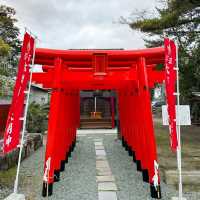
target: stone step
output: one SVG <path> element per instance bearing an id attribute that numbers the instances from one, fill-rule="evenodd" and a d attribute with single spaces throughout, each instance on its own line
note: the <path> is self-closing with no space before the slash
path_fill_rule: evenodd
<path id="1" fill-rule="evenodd" d="M 88 122 L 111 122 L 111 118 L 103 118 L 99 119 L 91 118 L 81 118 L 80 121 L 81 123 Z"/>
<path id="2" fill-rule="evenodd" d="M 99 126 L 99 125 L 90 126 L 92 125 L 83 125 L 85 126 L 80 126 L 80 128 L 89 129 L 110 129 L 113 127 L 109 125 L 106 126 L 106 125 Z"/>
<path id="3" fill-rule="evenodd" d="M 106 123 L 110 124 L 112 122 L 110 121 L 82 121 L 79 123 L 84 124 L 90 123 L 93 124 L 93 123 L 96 124 L 94 123 L 101 124 L 105 123 L 106 125 Z"/>
<path id="4" fill-rule="evenodd" d="M 81 122 L 80 124 L 80 128 L 88 128 L 93 129 L 94 128 L 101 129 L 108 128 L 112 128 L 112 126 L 111 122 L 83 122 L 85 123 Z"/>
<path id="5" fill-rule="evenodd" d="M 80 123 L 80 127 L 83 128 L 99 128 L 97 129 L 102 128 L 112 128 L 112 123 L 110 118 L 95 119 L 89 118 L 84 118 L 86 119 L 81 119 Z"/>

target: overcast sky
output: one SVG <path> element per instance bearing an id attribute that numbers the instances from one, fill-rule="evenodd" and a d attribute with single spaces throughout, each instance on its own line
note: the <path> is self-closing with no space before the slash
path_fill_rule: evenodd
<path id="1" fill-rule="evenodd" d="M 140 48 L 145 47 L 142 38 L 142 34 L 132 30 L 126 25 L 122 25 L 118 23 L 120 16 L 124 16 L 126 17 L 130 16 L 133 11 L 143 9 L 147 9 L 151 11 L 156 7 L 156 0 L 0 0 L 0 4 L 4 4 L 14 7 L 17 13 L 16 16 L 19 22 L 17 24 L 23 34 L 24 27 L 28 27 L 34 33 L 38 36 L 41 41 L 39 42 L 38 46 L 42 47 L 66 49 L 71 48 L 123 48 L 128 49 Z"/>

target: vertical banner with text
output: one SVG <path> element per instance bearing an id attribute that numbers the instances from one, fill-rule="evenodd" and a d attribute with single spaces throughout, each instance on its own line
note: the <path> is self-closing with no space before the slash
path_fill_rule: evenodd
<path id="1" fill-rule="evenodd" d="M 165 79 L 166 89 L 166 100 L 168 113 L 169 121 L 170 141 L 172 151 L 176 152 L 175 151 L 177 150 L 178 142 L 177 138 L 176 121 L 176 95 L 175 97 L 176 91 L 176 72 L 177 74 L 176 67 L 176 46 L 174 41 L 168 38 L 165 38 L 164 42 L 165 48 L 165 63 L 166 75 Z"/>
<path id="2" fill-rule="evenodd" d="M 29 79 L 30 79 L 30 64 L 34 49 L 34 38 L 30 35 L 27 33 L 25 33 L 23 43 L 21 50 L 21 56 L 19 62 L 18 71 L 14 88 L 12 102 L 9 112 L 5 131 L 4 136 L 4 145 L 3 149 L 4 153 L 7 153 L 11 151 L 16 148 L 19 143 L 20 137 L 20 132 L 22 124 L 22 120 L 24 108 L 25 93 Z"/>

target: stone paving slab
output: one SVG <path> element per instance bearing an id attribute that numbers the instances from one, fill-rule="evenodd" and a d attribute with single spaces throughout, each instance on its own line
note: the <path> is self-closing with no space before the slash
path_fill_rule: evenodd
<path id="1" fill-rule="evenodd" d="M 100 172 L 105 172 L 103 171 L 107 172 L 110 172 L 111 170 L 109 166 L 107 167 L 96 167 L 96 169 Z"/>
<path id="2" fill-rule="evenodd" d="M 104 150 L 105 152 L 105 150 L 104 146 L 98 145 L 99 146 L 95 146 L 95 150 Z"/>
<path id="3" fill-rule="evenodd" d="M 96 155 L 96 160 L 98 161 L 107 160 L 106 156 L 98 155 Z"/>
<path id="4" fill-rule="evenodd" d="M 110 171 L 110 167 L 109 164 L 105 162 L 106 163 L 102 163 L 96 164 L 96 168 L 99 169 L 103 169 L 101 170 L 105 169 L 105 170 L 109 169 Z M 107 161 L 105 160 L 100 160 L 103 161 Z"/>
<path id="5" fill-rule="evenodd" d="M 114 182 L 115 180 L 115 179 L 113 175 L 109 175 L 105 176 L 96 176 L 97 180 L 97 182 Z"/>
<path id="6" fill-rule="evenodd" d="M 117 200 L 117 196 L 116 192 L 107 191 L 105 192 L 106 191 L 103 191 L 99 192 L 98 196 L 98 200 Z"/>
<path id="7" fill-rule="evenodd" d="M 101 141 L 97 141 L 99 142 L 94 142 L 95 146 L 99 146 L 97 145 L 102 146 L 103 144 L 103 142 Z"/>
<path id="8" fill-rule="evenodd" d="M 100 168 L 95 170 L 97 170 L 97 175 L 102 176 L 108 175 L 112 175 L 112 171 L 110 169 Z"/>
<path id="9" fill-rule="evenodd" d="M 113 182 L 99 182 L 98 185 L 98 191 L 117 191 L 117 187 L 115 183 Z"/>
<path id="10" fill-rule="evenodd" d="M 96 167 L 99 168 L 110 168 L 109 166 L 109 162 L 108 164 L 107 160 L 99 160 L 101 161 L 97 160 L 96 163 Z"/>
<path id="11" fill-rule="evenodd" d="M 99 163 L 108 163 L 108 161 L 106 160 L 96 160 L 96 164 Z M 106 158 L 105 155 L 104 157 Z"/>
<path id="12" fill-rule="evenodd" d="M 3 200 L 25 200 L 25 195 L 23 194 L 19 194 L 13 193 L 6 198 Z"/>
<path id="13" fill-rule="evenodd" d="M 102 142 L 103 140 L 103 138 L 94 138 L 93 140 L 96 142 Z"/>
<path id="14" fill-rule="evenodd" d="M 95 148 L 101 146 L 102 148 L 103 144 L 104 143 L 96 145 L 95 144 Z M 98 143 L 99 143 L 99 142 L 98 141 Z"/>
<path id="15" fill-rule="evenodd" d="M 105 150 L 101 149 L 97 149 L 96 151 L 96 155 L 99 156 L 105 156 L 106 154 Z"/>

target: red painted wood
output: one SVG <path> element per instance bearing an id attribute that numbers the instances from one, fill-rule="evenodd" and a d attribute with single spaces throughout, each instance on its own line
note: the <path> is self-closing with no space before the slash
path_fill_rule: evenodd
<path id="1" fill-rule="evenodd" d="M 140 101 L 142 105 L 141 107 L 141 111 L 143 116 L 143 121 L 144 121 L 143 125 L 145 133 L 146 140 L 145 145 L 144 147 L 146 152 L 148 165 L 149 177 L 150 184 L 154 183 L 153 182 L 153 177 L 155 173 L 154 168 L 154 161 L 158 162 L 157 159 L 157 154 L 155 138 L 153 123 L 151 107 L 151 103 L 150 96 L 148 81 L 148 76 L 146 67 L 145 58 L 141 57 L 138 62 L 138 74 L 140 74 L 139 79 L 139 94 L 141 98 L 141 101 Z M 160 182 L 160 177 L 158 177 L 159 179 Z"/>
<path id="2" fill-rule="evenodd" d="M 48 131 L 48 135 L 46 151 L 46 161 L 50 156 L 52 159 L 49 183 L 53 183 L 54 170 L 58 170 L 60 166 L 60 162 L 65 158 L 76 139 L 76 131 L 80 124 L 80 101 L 79 90 L 93 90 L 97 89 L 104 90 L 116 90 L 117 92 L 119 114 L 120 126 L 120 133 L 129 150 L 131 149 L 135 154 L 136 160 L 141 162 L 142 170 L 148 170 L 150 179 L 149 181 L 152 185 L 154 173 L 154 161 L 157 161 L 157 156 L 151 107 L 150 88 L 154 87 L 156 83 L 162 83 L 165 76 L 165 71 L 155 71 L 156 64 L 164 64 L 164 47 L 139 50 L 63 50 L 41 49 L 36 49 L 35 63 L 43 66 L 43 72 L 39 73 L 33 73 L 33 81 L 37 83 L 43 84 L 44 87 L 52 89 L 50 108 Z M 114 127 L 114 110 L 112 105 L 112 127 Z"/>

